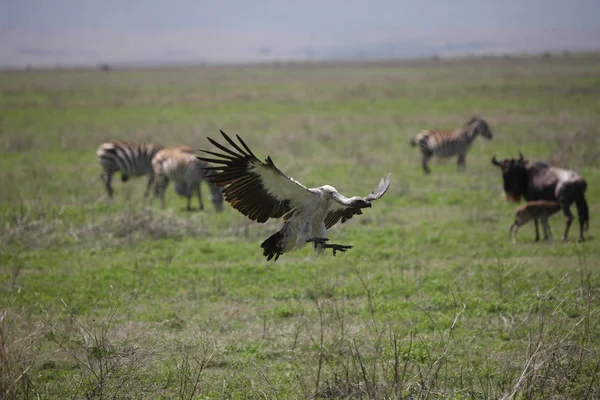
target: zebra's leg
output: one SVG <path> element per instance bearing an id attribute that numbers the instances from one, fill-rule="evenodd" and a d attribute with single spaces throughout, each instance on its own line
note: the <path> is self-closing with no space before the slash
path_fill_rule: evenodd
<path id="1" fill-rule="evenodd" d="M 113 189 L 111 185 L 112 175 L 113 175 L 111 172 L 105 171 L 101 174 L 101 177 L 104 183 L 105 187 L 106 190 L 110 200 L 113 200 L 113 193 L 114 193 Z"/>
<path id="2" fill-rule="evenodd" d="M 166 204 L 165 197 L 166 191 L 169 181 L 169 179 L 163 175 L 162 175 L 157 178 L 158 179 L 156 183 L 156 192 L 159 197 L 160 197 L 161 201 L 161 208 L 164 209 L 166 208 Z"/>
<path id="3" fill-rule="evenodd" d="M 156 179 L 154 173 L 150 173 L 149 180 L 148 179 L 146 190 L 144 196 L 147 199 L 149 197 L 150 193 L 151 190 L 154 185 Z"/>
<path id="4" fill-rule="evenodd" d="M 192 191 L 194 190 L 190 190 L 187 195 L 187 208 L 186 206 L 187 211 L 191 211 L 191 205 Z"/>
<path id="5" fill-rule="evenodd" d="M 200 181 L 195 186 L 195 190 L 196 190 L 199 202 L 199 210 L 204 210 L 204 207 L 202 197 Z"/>
<path id="6" fill-rule="evenodd" d="M 539 218 L 534 218 L 535 236 L 535 242 L 539 242 L 540 238 L 539 234 L 538 219 Z"/>
<path id="7" fill-rule="evenodd" d="M 430 174 L 431 172 L 427 164 L 428 164 L 428 160 L 429 160 L 431 156 L 428 154 L 423 153 L 422 158 L 422 167 L 424 171 L 425 174 Z"/>
<path id="8" fill-rule="evenodd" d="M 466 154 L 459 154 L 458 156 L 457 163 L 458 169 L 462 171 L 463 170 L 465 170 L 466 162 Z"/>
<path id="9" fill-rule="evenodd" d="M 186 183 L 188 190 L 185 197 L 187 198 L 187 203 L 186 210 L 188 211 L 192 211 L 191 202 L 193 196 L 196 191 L 196 187 L 194 184 Z"/>

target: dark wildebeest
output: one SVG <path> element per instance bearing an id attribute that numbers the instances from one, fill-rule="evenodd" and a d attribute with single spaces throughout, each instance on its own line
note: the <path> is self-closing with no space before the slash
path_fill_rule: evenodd
<path id="1" fill-rule="evenodd" d="M 505 159 L 498 161 L 494 155 L 492 159 L 492 164 L 502 169 L 504 191 L 508 200 L 518 203 L 523 196 L 526 201 L 545 200 L 558 202 L 566 218 L 566 225 L 562 240 L 566 241 L 571 223 L 574 218 L 570 210 L 570 206 L 575 203 L 580 224 L 580 234 L 579 241 L 584 241 L 583 232 L 589 227 L 589 212 L 587 203 L 584 196 L 587 186 L 586 181 L 573 171 L 552 167 L 542 162 L 529 162 L 525 160 L 520 152 L 520 157 L 516 159 Z M 534 217 L 536 236 L 535 240 L 539 241 L 538 219 Z"/>

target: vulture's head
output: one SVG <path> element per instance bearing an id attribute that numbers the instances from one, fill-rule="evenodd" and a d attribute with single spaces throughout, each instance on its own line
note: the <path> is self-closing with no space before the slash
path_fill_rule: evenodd
<path id="1" fill-rule="evenodd" d="M 353 199 L 352 204 L 354 207 L 359 208 L 370 208 L 372 207 L 372 203 L 371 202 L 360 197 L 357 197 Z"/>

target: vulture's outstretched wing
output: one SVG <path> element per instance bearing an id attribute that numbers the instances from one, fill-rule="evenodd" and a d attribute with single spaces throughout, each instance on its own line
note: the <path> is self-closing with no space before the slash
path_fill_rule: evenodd
<path id="1" fill-rule="evenodd" d="M 305 203 L 308 196 L 316 196 L 302 184 L 287 176 L 276 167 L 270 157 L 266 158 L 265 162 L 261 162 L 252 152 L 239 135 L 235 135 L 242 147 L 235 142 L 221 130 L 221 134 L 234 150 L 228 148 L 212 139 L 208 138 L 211 143 L 225 153 L 218 153 L 206 150 L 199 150 L 218 158 L 196 157 L 201 160 L 219 165 L 205 169 L 217 172 L 209 178 L 218 186 L 224 187 L 224 198 L 237 210 L 251 219 L 261 223 L 265 222 L 270 218 L 279 218 L 292 209 Z"/>
<path id="2" fill-rule="evenodd" d="M 332 204 L 332 206 L 325 219 L 325 223 L 326 229 L 328 229 L 337 223 L 341 219 L 342 223 L 352 218 L 353 216 L 362 214 L 361 208 L 350 206 L 351 200 L 344 197 L 338 194 L 332 197 L 336 202 Z M 377 200 L 383 196 L 389 188 L 391 181 L 391 174 L 389 174 L 384 180 L 382 177 L 377 190 L 365 196 L 362 200 L 369 201 Z"/>
<path id="3" fill-rule="evenodd" d="M 378 200 L 380 198 L 386 193 L 389 188 L 391 181 L 391 172 L 385 179 L 381 179 L 377 190 L 371 193 L 364 197 L 365 200 L 370 201 Z"/>

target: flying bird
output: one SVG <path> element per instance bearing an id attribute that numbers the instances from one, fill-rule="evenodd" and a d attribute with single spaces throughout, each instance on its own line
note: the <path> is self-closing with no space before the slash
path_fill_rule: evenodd
<path id="1" fill-rule="evenodd" d="M 210 138 L 207 139 L 223 153 L 205 150 L 201 151 L 217 158 L 205 157 L 197 157 L 203 161 L 218 165 L 206 168 L 216 172 L 208 178 L 218 186 L 224 187 L 223 193 L 226 200 L 234 208 L 252 220 L 263 223 L 270 218 L 283 218 L 283 227 L 262 243 L 263 254 L 269 262 L 274 256 L 276 262 L 281 254 L 302 248 L 308 243 L 312 243 L 318 256 L 326 249 L 332 249 L 334 257 L 338 252 L 345 252 L 353 246 L 328 243 L 327 230 L 340 221 L 344 222 L 356 215 L 362 214 L 362 209 L 372 207 L 372 202 L 382 197 L 390 186 L 391 174 L 380 181 L 377 190 L 363 197 L 355 196 L 348 198 L 340 194 L 333 186 L 327 185 L 309 189 L 294 179 L 286 175 L 276 167 L 269 155 L 263 163 L 256 157 L 239 135 L 236 135 L 239 145 L 221 130 L 221 134 L 233 149 L 227 147 Z"/>

